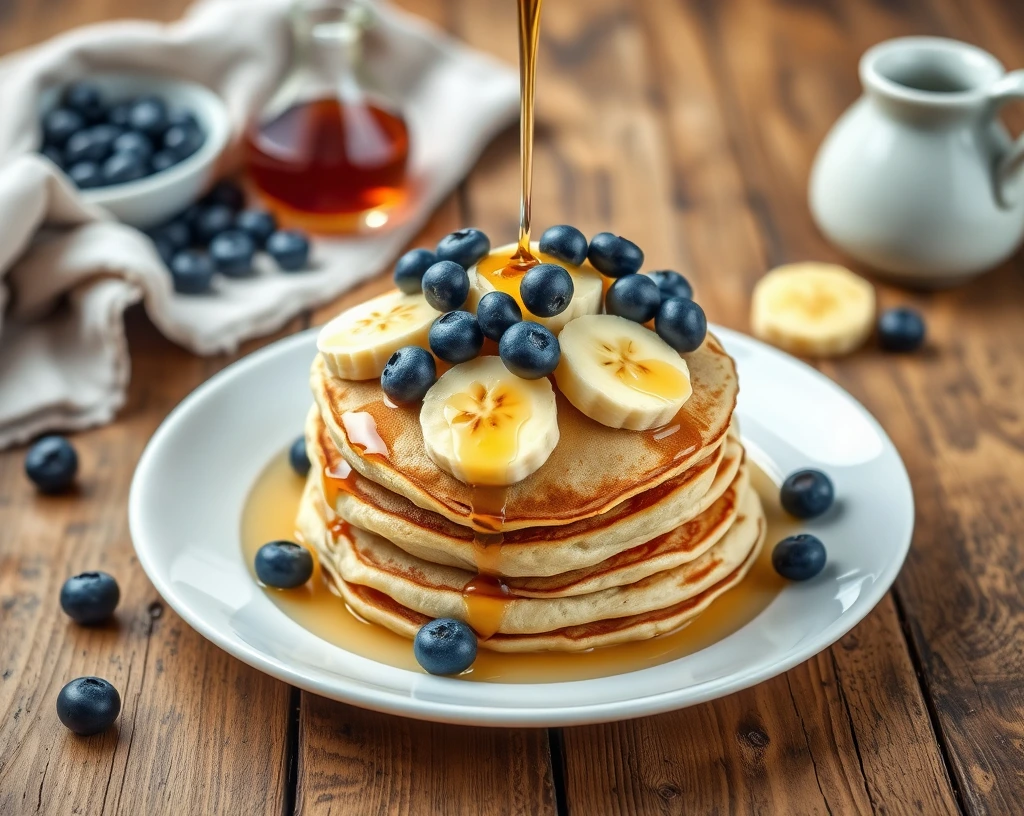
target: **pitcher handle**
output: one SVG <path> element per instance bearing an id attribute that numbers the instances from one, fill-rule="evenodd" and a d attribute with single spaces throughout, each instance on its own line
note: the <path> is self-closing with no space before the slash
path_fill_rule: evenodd
<path id="1" fill-rule="evenodd" d="M 1010 207 L 1013 203 L 1008 192 L 1008 182 L 1024 164 L 1024 133 L 1016 139 L 1007 154 L 997 163 L 994 177 L 996 198 L 1001 207 Z M 1024 69 L 1006 74 L 992 86 L 989 95 L 994 116 L 1003 105 L 1015 100 L 1024 100 Z"/>

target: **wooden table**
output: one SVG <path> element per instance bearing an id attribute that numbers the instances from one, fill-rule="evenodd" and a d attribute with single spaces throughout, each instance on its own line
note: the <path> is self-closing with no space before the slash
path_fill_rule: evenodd
<path id="1" fill-rule="evenodd" d="M 235 358 L 194 358 L 160 337 L 139 312 L 129 315 L 133 373 L 129 402 L 113 425 L 75 437 L 82 460 L 81 491 L 72 497 L 39 498 L 23 476 L 21 449 L 0 455 L 0 813 L 250 814 L 497 813 L 562 814 L 762 812 L 1022 813 L 1024 798 L 1024 453 L 1023 262 L 1018 259 L 964 289 L 919 296 L 880 286 L 881 304 L 913 303 L 928 317 L 931 342 L 923 354 L 891 358 L 871 349 L 821 367 L 877 415 L 908 462 L 917 502 L 915 545 L 894 589 L 867 619 L 832 648 L 772 681 L 707 705 L 638 721 L 550 730 L 452 728 L 371 713 L 299 692 L 236 661 L 197 635 L 163 604 L 134 559 L 124 507 L 134 465 L 151 432 L 181 397 Z M 576 224 L 589 234 L 610 227 L 643 245 L 651 267 L 675 267 L 691 278 L 711 319 L 746 331 L 750 286 L 768 267 L 800 259 L 841 259 L 814 229 L 806 208 L 806 179 L 815 148 L 833 120 L 857 95 L 856 58 L 876 40 L 911 33 L 945 34 L 979 43 L 1012 67 L 1024 64 L 1024 21 L 1017 0 L 905 0 L 901 2 L 745 0 L 547 0 L 540 61 L 536 222 Z M 440 208 L 418 245 L 467 223 L 511 240 L 517 217 L 517 135 L 511 130 L 498 139 L 458 191 Z M 82 23 L 114 16 L 176 16 L 183 0 L 8 0 L 0 5 L 0 51 L 6 52 Z M 516 60 L 513 0 L 406 0 L 406 4 L 479 48 Z M 118 729 L 90 740 L 75 738 L 55 719 L 55 695 L 66 680 L 91 672 L 107 677 L 121 690 L 124 706 Z M 117 575 L 124 595 L 115 626 L 88 630 L 71 625 L 58 609 L 58 590 L 66 576 L 94 567 Z M 306 327 L 388 285 L 381 279 L 354 291 L 329 308 L 294 320 L 285 333 Z"/>

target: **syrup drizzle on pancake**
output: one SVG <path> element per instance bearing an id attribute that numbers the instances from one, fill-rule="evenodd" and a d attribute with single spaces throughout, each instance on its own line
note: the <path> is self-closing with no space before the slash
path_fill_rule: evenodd
<path id="1" fill-rule="evenodd" d="M 499 631 L 506 611 L 508 601 L 515 595 L 511 589 L 500 577 L 501 546 L 504 540 L 503 529 L 507 488 L 475 486 L 472 491 L 472 506 L 470 510 L 470 518 L 473 528 L 473 551 L 477 574 L 463 588 L 462 593 L 467 622 L 481 638 L 489 638 Z"/>

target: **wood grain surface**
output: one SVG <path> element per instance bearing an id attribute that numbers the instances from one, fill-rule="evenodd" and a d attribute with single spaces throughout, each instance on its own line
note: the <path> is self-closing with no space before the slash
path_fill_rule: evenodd
<path id="1" fill-rule="evenodd" d="M 772 681 L 709 704 L 642 720 L 566 729 L 475 729 L 418 723 L 352 708 L 296 691 L 237 662 L 202 639 L 163 605 L 137 565 L 128 539 L 125 506 L 132 469 L 148 437 L 174 404 L 233 358 L 197 359 L 161 339 L 138 310 L 129 316 L 134 372 L 129 402 L 113 426 L 76 435 L 83 475 L 80 495 L 38 498 L 22 476 L 22 449 L 0 457 L 0 813 L 332 813 L 647 814 L 680 813 L 1020 813 L 1024 799 L 1024 486 L 1024 331 L 1020 328 L 1024 263 L 1018 258 L 979 281 L 955 291 L 921 296 L 879 286 L 881 304 L 911 303 L 926 312 L 931 340 L 923 353 L 901 359 L 870 350 L 819 367 L 858 397 L 881 421 L 907 461 L 918 507 L 914 547 L 894 590 L 869 617 L 832 648 Z M 912 33 L 941 34 L 977 42 L 1012 67 L 1024 65 L 1024 16 L 1015 0 L 903 0 L 891 3 L 850 0 L 546 0 L 541 42 L 534 216 L 538 226 L 571 221 L 589 234 L 610 227 L 643 245 L 650 267 L 673 267 L 690 277 L 712 320 L 746 331 L 751 284 L 774 264 L 809 258 L 844 261 L 816 231 L 806 210 L 806 181 L 814 151 L 832 122 L 859 93 L 855 65 L 862 50 L 883 38 Z M 415 245 L 430 245 L 455 226 L 476 225 L 494 236 L 514 237 L 517 213 L 518 137 L 512 129 L 497 139 L 459 190 L 441 207 Z M 5 53 L 73 26 L 118 16 L 173 19 L 185 5 L 181 0 L 8 0 L 0 3 L 0 51 Z M 516 57 L 514 0 L 406 0 L 402 3 L 474 45 L 512 62 Z M 125 705 L 117 730 L 85 741 L 67 733 L 56 720 L 53 700 L 64 681 L 94 671 L 119 687 Z M 123 593 L 116 625 L 88 631 L 67 623 L 55 600 L 63 578 L 88 567 L 117 574 Z M 286 328 L 293 332 L 389 286 L 379 278 Z M 1024 126 L 1024 111 L 1009 111 L 1010 126 Z"/>

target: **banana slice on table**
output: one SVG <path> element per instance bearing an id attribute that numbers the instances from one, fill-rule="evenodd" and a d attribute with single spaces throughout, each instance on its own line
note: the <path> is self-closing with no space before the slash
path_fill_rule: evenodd
<path id="1" fill-rule="evenodd" d="M 852 351 L 861 346 L 871 333 L 875 317 L 875 291 L 869 282 L 845 268 L 837 265 L 807 262 L 782 266 L 767 273 L 756 285 L 753 292 L 751 321 L 754 334 L 765 341 L 796 354 L 815 357 L 838 356 Z"/>
<path id="2" fill-rule="evenodd" d="M 499 274 L 517 249 L 517 245 L 513 243 L 492 250 L 489 255 L 469 269 L 470 292 L 466 308 L 474 312 L 480 299 L 487 293 L 497 290 L 505 292 L 514 297 L 524 314 L 524 319 L 532 320 L 541 324 L 557 335 L 568 322 L 583 315 L 601 313 L 603 300 L 603 277 L 587 262 L 580 266 L 575 266 L 541 252 L 537 243 L 531 243 L 531 252 L 542 263 L 554 263 L 567 269 L 573 281 L 574 291 L 571 301 L 562 313 L 548 318 L 537 317 L 528 312 L 522 301 L 519 290 L 522 274 L 504 277 Z"/>
<path id="3" fill-rule="evenodd" d="M 429 305 L 421 294 L 409 295 L 395 290 L 357 305 L 340 314 L 325 325 L 318 336 L 317 346 L 332 373 L 341 379 L 358 380 L 372 379 L 379 377 L 390 356 L 401 347 L 412 345 L 427 347 L 427 338 L 430 326 L 439 314 Z"/>
<path id="4" fill-rule="evenodd" d="M 651 330 L 630 320 L 615 315 L 588 315 L 570 322 L 558 336 L 562 356 L 554 375 L 559 388 L 574 406 L 590 418 L 609 427 L 633 430 L 648 430 L 668 423 L 692 394 L 688 367 L 680 355 Z"/>
<path id="5" fill-rule="evenodd" d="M 456 366 L 445 373 L 427 392 L 421 410 L 420 419 L 427 455 L 441 468 L 462 482 L 473 485 L 501 486 L 513 484 L 529 476 L 545 463 L 559 440 L 555 395 L 548 379 L 524 380 L 510 373 L 498 357 L 484 356 Z"/>

